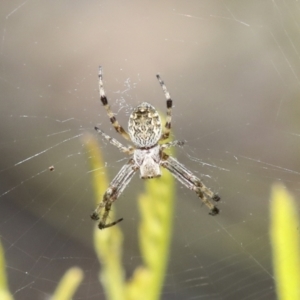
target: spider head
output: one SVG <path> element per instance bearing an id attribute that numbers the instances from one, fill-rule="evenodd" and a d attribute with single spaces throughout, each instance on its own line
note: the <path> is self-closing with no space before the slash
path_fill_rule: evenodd
<path id="1" fill-rule="evenodd" d="M 128 126 L 128 130 L 131 140 L 137 147 L 142 148 L 147 148 L 152 147 L 157 144 L 161 136 L 162 128 L 161 120 L 159 115 L 155 108 L 151 105 L 145 102 L 143 102 L 134 109 L 129 118 Z"/>

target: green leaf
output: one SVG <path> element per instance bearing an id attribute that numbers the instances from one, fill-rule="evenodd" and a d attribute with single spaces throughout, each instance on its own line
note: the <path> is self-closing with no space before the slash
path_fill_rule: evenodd
<path id="1" fill-rule="evenodd" d="M 83 272 L 80 268 L 76 267 L 71 267 L 65 274 L 59 283 L 52 297 L 51 296 L 51 300 L 71 300 L 73 297 L 78 287 L 82 281 L 83 279 Z"/>
<path id="2" fill-rule="evenodd" d="M 273 186 L 272 190 L 271 213 L 271 226 L 270 231 L 273 256 L 273 264 L 276 282 L 276 287 L 278 299 L 283 300 L 291 300 L 300 299 L 300 250 L 299 227 L 299 220 L 297 214 L 298 207 L 297 209 L 293 196 L 281 185 L 278 184 Z"/>
<path id="3" fill-rule="evenodd" d="M 113 300 L 120 300 L 124 299 L 124 290 L 125 286 L 124 271 L 122 265 L 122 257 L 123 235 L 118 225 L 102 230 L 98 229 L 98 223 L 95 221 L 94 236 L 94 247 L 99 260 L 102 266 L 100 271 L 99 278 L 103 286 L 108 299 Z M 95 197 L 96 201 L 96 205 L 103 200 L 102 198 L 108 186 L 108 180 L 104 163 L 101 151 L 97 141 L 93 136 L 86 135 L 84 141 L 87 149 L 90 155 L 90 162 L 92 170 L 92 178 Z M 114 213 L 111 209 L 110 214 L 110 218 L 113 218 Z"/>
<path id="4" fill-rule="evenodd" d="M 4 254 L 4 252 L 1 242 L 0 245 L 0 299 L 3 300 L 13 300 L 13 298 L 8 288 L 6 273 L 6 266 Z"/>
<path id="5" fill-rule="evenodd" d="M 171 238 L 175 188 L 174 179 L 172 175 L 166 170 L 162 170 L 162 174 L 161 178 L 145 180 L 145 193 L 139 196 L 138 202 L 141 218 L 139 226 L 139 241 L 143 265 L 136 268 L 132 277 L 126 284 L 122 264 L 122 254 L 123 236 L 118 225 L 113 226 L 103 230 L 99 230 L 97 224 L 95 224 L 94 240 L 95 244 L 95 249 L 101 265 L 100 279 L 103 285 L 108 299 L 113 300 L 135 300 L 139 299 L 148 300 L 154 300 L 159 299 L 163 285 L 168 261 Z M 101 201 L 108 185 L 108 181 L 103 161 L 101 152 L 96 140 L 91 136 L 85 138 L 85 144 L 90 155 L 90 161 L 92 170 L 94 191 L 97 204 Z M 109 217 L 113 219 L 112 210 Z"/>

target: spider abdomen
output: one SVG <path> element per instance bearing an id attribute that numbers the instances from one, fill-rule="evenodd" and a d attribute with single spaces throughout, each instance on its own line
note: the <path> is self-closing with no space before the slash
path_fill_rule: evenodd
<path id="1" fill-rule="evenodd" d="M 159 115 L 155 108 L 151 105 L 145 102 L 143 102 L 134 109 L 130 116 L 128 124 L 128 130 L 130 137 L 132 141 L 136 146 L 141 148 L 146 147 L 146 148 L 154 146 L 157 143 L 161 136 L 162 128 L 161 120 Z"/>

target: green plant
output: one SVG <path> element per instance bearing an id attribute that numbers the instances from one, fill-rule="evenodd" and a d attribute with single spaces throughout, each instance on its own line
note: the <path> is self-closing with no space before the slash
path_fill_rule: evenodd
<path id="1" fill-rule="evenodd" d="M 277 184 L 272 187 L 271 206 L 271 216 L 270 233 L 273 256 L 273 265 L 275 276 L 276 287 L 278 299 L 283 300 L 291 300 L 300 299 L 300 255 L 299 220 L 297 214 L 297 209 L 293 196 L 281 185 Z"/>
<path id="2" fill-rule="evenodd" d="M 9 290 L 7 281 L 6 270 L 6 266 L 5 261 L 4 252 L 1 242 L 0 244 L 0 299 L 3 300 L 12 300 L 13 298 Z"/>
<path id="3" fill-rule="evenodd" d="M 108 299 L 113 300 L 129 300 L 139 299 L 150 300 L 159 299 L 165 276 L 168 258 L 172 227 L 174 188 L 174 180 L 172 176 L 169 172 L 163 172 L 162 178 L 157 179 L 147 180 L 145 183 L 146 192 L 138 197 L 139 208 L 141 219 L 139 225 L 139 240 L 143 265 L 138 267 L 130 280 L 126 282 L 124 276 L 124 271 L 122 265 L 122 248 L 123 236 L 118 225 L 112 227 L 101 231 L 95 226 L 94 238 L 95 248 L 101 265 L 100 278 L 105 290 Z M 97 141 L 92 137 L 86 138 L 86 145 L 90 154 L 90 160 L 93 171 L 93 182 L 96 201 L 101 199 L 108 185 L 108 180 L 106 175 L 103 161 Z"/>
<path id="4" fill-rule="evenodd" d="M 65 273 L 63 277 L 60 281 L 52 297 L 51 296 L 51 300 L 71 300 L 76 291 L 80 283 L 82 282 L 83 278 L 83 272 L 80 268 L 76 267 L 72 267 Z"/>

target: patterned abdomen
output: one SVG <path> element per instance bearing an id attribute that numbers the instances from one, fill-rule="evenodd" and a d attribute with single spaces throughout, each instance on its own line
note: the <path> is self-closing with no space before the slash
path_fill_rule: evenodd
<path id="1" fill-rule="evenodd" d="M 145 102 L 143 102 L 134 109 L 130 116 L 128 124 L 128 129 L 130 137 L 135 146 L 139 148 L 149 148 L 157 144 L 161 136 L 162 129 L 161 120 L 159 115 L 155 108 L 151 105 Z"/>

